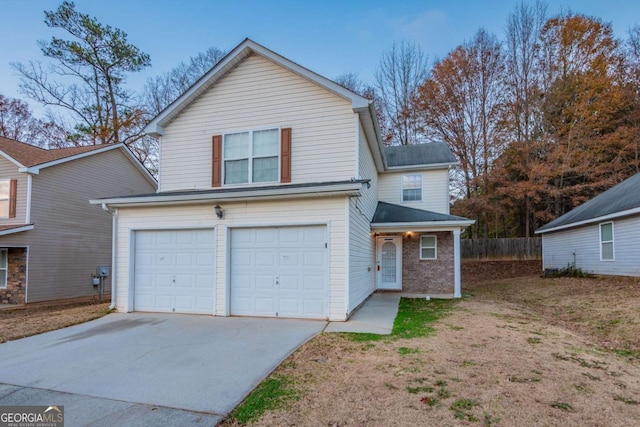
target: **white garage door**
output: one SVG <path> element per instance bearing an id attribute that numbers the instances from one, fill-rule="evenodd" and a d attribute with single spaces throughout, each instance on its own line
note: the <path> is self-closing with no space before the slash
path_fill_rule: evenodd
<path id="1" fill-rule="evenodd" d="M 215 298 L 215 245 L 214 232 L 211 228 L 204 230 L 167 230 L 139 231 L 135 232 L 134 285 L 134 310 L 140 311 L 213 314 Z"/>
<path id="2" fill-rule="evenodd" d="M 328 270 L 326 241 L 326 226 L 301 226 L 299 227 L 240 228 L 231 230 L 231 314 L 272 317 L 313 318 L 328 318 Z"/>

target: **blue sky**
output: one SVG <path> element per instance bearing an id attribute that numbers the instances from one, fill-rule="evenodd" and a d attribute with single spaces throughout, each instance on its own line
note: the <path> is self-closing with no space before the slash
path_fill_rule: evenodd
<path id="1" fill-rule="evenodd" d="M 461 43 L 472 38 L 475 32 L 482 26 L 502 39 L 507 17 L 521 0 L 425 0 L 419 1 L 385 0 L 346 0 L 338 1 L 288 0 L 236 1 L 202 0 L 76 0 L 76 9 L 96 17 L 103 23 L 120 28 L 129 34 L 129 41 L 151 56 L 152 66 L 129 80 L 128 85 L 134 89 L 141 88 L 147 78 L 168 71 L 180 62 L 212 46 L 229 50 L 247 37 L 330 79 L 344 72 L 356 72 L 366 82 L 373 82 L 373 74 L 382 54 L 392 43 L 403 39 L 415 41 L 429 57 L 430 62 L 443 57 Z M 0 0 L 3 22 L 0 28 L 0 95 L 23 98 L 18 91 L 19 80 L 8 63 L 43 59 L 36 40 L 49 40 L 55 31 L 45 26 L 43 10 L 55 10 L 63 0 Z M 547 2 L 551 14 L 567 9 L 612 22 L 615 34 L 623 38 L 631 26 L 640 24 L 640 3 L 636 0 L 562 0 Z M 30 103 L 36 113 L 41 109 Z M 64 36 L 59 30 L 54 34 Z"/>

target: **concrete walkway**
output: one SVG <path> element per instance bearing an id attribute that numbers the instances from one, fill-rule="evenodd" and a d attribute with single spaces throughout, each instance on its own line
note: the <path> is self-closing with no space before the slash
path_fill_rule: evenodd
<path id="1" fill-rule="evenodd" d="M 385 335 L 391 334 L 394 321 L 398 312 L 398 308 L 401 294 L 395 293 L 382 292 L 380 293 L 374 293 L 350 318 L 347 322 L 330 322 L 323 332 L 346 332 L 371 333 Z"/>

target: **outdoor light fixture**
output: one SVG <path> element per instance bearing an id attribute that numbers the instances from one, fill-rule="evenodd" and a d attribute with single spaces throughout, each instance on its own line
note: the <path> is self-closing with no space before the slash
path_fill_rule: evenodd
<path id="1" fill-rule="evenodd" d="M 224 216 L 224 212 L 221 207 L 220 205 L 216 205 L 214 209 L 215 209 L 216 216 L 220 219 L 222 219 Z"/>

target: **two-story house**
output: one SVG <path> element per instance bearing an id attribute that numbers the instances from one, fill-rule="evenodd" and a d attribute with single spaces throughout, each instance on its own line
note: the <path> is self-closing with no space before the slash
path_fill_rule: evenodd
<path id="1" fill-rule="evenodd" d="M 121 311 L 151 311 L 345 320 L 375 289 L 400 290 L 433 295 L 460 296 L 459 232 L 473 221 L 449 215 L 449 167 L 457 163 L 445 144 L 383 148 L 372 102 L 248 39 L 246 39 L 150 123 L 146 132 L 160 139 L 159 189 L 156 193 L 91 201 L 114 212 L 114 305 Z"/>
<path id="2" fill-rule="evenodd" d="M 106 212 L 88 203 L 90 198 L 154 191 L 157 183 L 125 145 L 101 145 L 47 150 L 0 136 L 0 303 L 26 303 L 59 299 L 92 296 L 96 294 L 92 279 L 99 266 L 111 267 L 112 217 Z M 100 279 L 106 282 L 106 289 L 110 290 L 110 276 Z"/>

